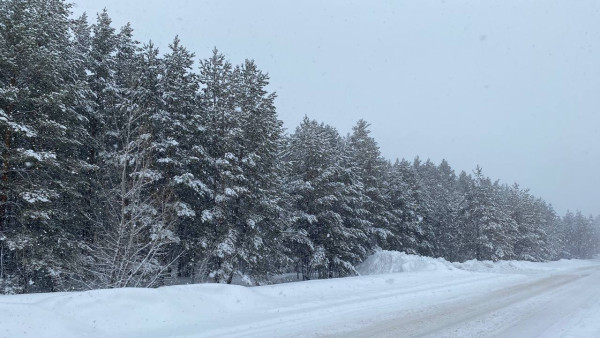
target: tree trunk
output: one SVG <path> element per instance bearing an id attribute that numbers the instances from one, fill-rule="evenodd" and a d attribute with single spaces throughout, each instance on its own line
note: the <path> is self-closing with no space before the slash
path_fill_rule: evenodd
<path id="1" fill-rule="evenodd" d="M 1 177 L 3 189 L 2 193 L 0 197 L 0 234 L 5 230 L 6 217 L 7 211 L 6 213 L 8 198 L 8 187 L 10 164 L 10 151 L 11 145 L 12 131 L 10 127 L 7 127 L 4 137 L 4 144 L 5 148 L 2 157 L 3 155 L 2 177 Z M 9 119 L 11 115 L 14 108 L 14 103 L 10 103 L 6 109 L 6 114 Z M 15 78 L 12 78 L 10 83 L 12 88 L 16 86 L 16 82 Z"/>
<path id="2" fill-rule="evenodd" d="M 12 134 L 9 126 L 5 133 L 5 137 L 4 141 L 5 149 L 3 153 L 2 181 L 3 189 L 0 199 L 0 232 L 4 232 L 4 225 L 6 221 L 6 211 L 8 199 L 8 185 L 9 177 L 8 179 L 9 167 L 10 166 L 9 162 L 11 139 Z M 7 115 L 10 116 L 11 111 L 11 107 L 9 106 L 7 111 Z"/>

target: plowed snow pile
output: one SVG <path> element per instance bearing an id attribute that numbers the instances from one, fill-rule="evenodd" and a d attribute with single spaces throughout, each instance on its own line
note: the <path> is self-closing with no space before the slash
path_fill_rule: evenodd
<path id="1" fill-rule="evenodd" d="M 453 270 L 456 268 L 449 262 L 442 258 L 433 258 L 407 254 L 403 252 L 391 251 L 382 250 L 377 252 L 370 256 L 362 263 L 357 266 L 357 271 L 362 275 L 369 275 L 393 273 L 408 272 L 430 271 L 449 270 Z"/>
<path id="2" fill-rule="evenodd" d="M 371 275 L 395 273 L 403 273 L 429 271 L 437 271 L 462 270 L 474 272 L 497 273 L 536 273 L 561 270 L 567 267 L 571 268 L 575 266 L 586 266 L 590 264 L 589 261 L 581 260 L 562 260 L 550 262 L 535 262 L 508 260 L 509 261 L 485 261 L 469 260 L 461 263 L 457 262 L 450 262 L 442 258 L 434 258 L 408 254 L 402 252 L 381 250 L 376 252 L 356 267 L 360 275 Z"/>

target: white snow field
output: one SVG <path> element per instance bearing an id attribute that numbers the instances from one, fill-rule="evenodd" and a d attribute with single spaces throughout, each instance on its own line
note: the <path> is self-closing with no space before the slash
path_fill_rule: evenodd
<path id="1" fill-rule="evenodd" d="M 450 263 L 444 260 L 408 255 L 397 252 L 382 251 L 375 254 L 357 268 L 362 276 L 327 280 L 320 280 L 255 287 L 209 284 L 164 287 L 157 289 L 119 289 L 82 292 L 0 296 L 0 337 L 14 338 L 23 337 L 142 337 L 146 338 L 165 337 L 407 337 L 413 336 L 452 337 L 496 336 L 501 337 L 600 337 L 600 260 L 566 260 L 544 263 L 510 261 L 497 263 L 471 261 L 464 263 Z"/>

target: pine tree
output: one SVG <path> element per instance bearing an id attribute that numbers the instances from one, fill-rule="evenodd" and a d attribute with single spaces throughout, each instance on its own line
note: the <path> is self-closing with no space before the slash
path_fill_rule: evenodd
<path id="1" fill-rule="evenodd" d="M 560 217 L 557 216 L 552 206 L 543 201 L 539 201 L 542 207 L 541 218 L 542 227 L 547 235 L 547 243 L 545 249 L 547 255 L 543 258 L 546 260 L 555 260 L 566 257 L 565 248 L 565 234 Z"/>
<path id="2" fill-rule="evenodd" d="M 117 38 L 115 34 L 115 30 L 111 25 L 112 20 L 109 18 L 106 8 L 102 12 L 97 15 L 97 22 L 92 27 L 93 35 L 89 55 L 89 74 L 88 78 L 89 86 L 94 95 L 93 98 L 94 105 L 88 117 L 89 123 L 89 133 L 92 138 L 92 144 L 89 145 L 89 163 L 97 165 L 101 165 L 98 158 L 98 153 L 104 150 L 105 143 L 104 132 L 106 129 L 106 120 L 117 103 L 118 90 L 115 81 L 115 57 Z"/>
<path id="3" fill-rule="evenodd" d="M 510 216 L 516 222 L 518 235 L 514 244 L 515 255 L 517 259 L 522 260 L 538 261 L 543 260 L 546 255 L 544 252 L 547 248 L 547 236 L 543 228 L 542 207 L 537 200 L 525 190 L 520 189 L 516 183 L 512 187 L 504 189 L 508 201 L 506 201 Z"/>
<path id="4" fill-rule="evenodd" d="M 194 54 L 181 45 L 179 38 L 175 37 L 163 59 L 157 89 L 161 97 L 158 110 L 150 117 L 152 129 L 151 149 L 153 161 L 152 167 L 160 173 L 161 177 L 156 183 L 155 189 L 162 192 L 163 199 L 170 201 L 168 206 L 176 221 L 174 225 L 182 241 L 172 254 L 173 258 L 181 255 L 177 269 L 185 274 L 193 273 L 194 250 L 187 250 L 196 245 L 195 238 L 198 232 L 199 216 L 203 207 L 202 203 L 207 193 L 206 185 L 200 180 L 200 175 L 196 171 L 201 164 L 198 155 L 198 141 L 202 135 L 201 114 L 196 101 L 199 84 L 197 75 L 192 72 Z"/>
<path id="5" fill-rule="evenodd" d="M 389 168 L 389 178 L 388 183 L 390 200 L 391 212 L 395 217 L 391 230 L 394 235 L 394 239 L 390 248 L 412 254 L 423 254 L 432 251 L 433 247 L 431 235 L 423 225 L 423 219 L 419 183 L 414 170 L 409 162 L 405 160 L 397 161 Z"/>
<path id="6" fill-rule="evenodd" d="M 578 210 L 574 215 L 572 212 L 568 211 L 563 220 L 566 231 L 566 247 L 569 257 L 569 258 L 590 259 L 595 253 L 596 255 L 597 240 L 593 226 L 593 217 L 586 217 Z"/>
<path id="7" fill-rule="evenodd" d="M 436 203 L 435 211 L 438 224 L 436 228 L 436 239 L 438 250 L 438 255 L 454 262 L 458 258 L 454 253 L 458 251 L 458 247 L 456 245 L 460 238 L 460 231 L 457 219 L 458 205 L 460 201 L 460 197 L 457 191 L 457 176 L 446 160 L 442 160 L 437 169 L 438 176 L 438 183 L 435 196 L 433 198 Z"/>
<path id="8" fill-rule="evenodd" d="M 98 240 L 90 244 L 89 279 L 82 281 L 92 287 L 159 286 L 174 262 L 168 255 L 171 245 L 180 241 L 174 232 L 175 219 L 172 210 L 172 196 L 165 194 L 163 189 L 156 189 L 158 183 L 163 177 L 161 172 L 154 167 L 152 142 L 153 136 L 152 119 L 159 113 L 161 105 L 161 97 L 158 84 L 162 68 L 157 49 L 150 42 L 137 57 L 136 70 L 130 74 L 135 77 L 127 82 L 134 85 L 123 90 L 124 95 L 115 112 L 123 115 L 118 119 L 124 122 L 113 131 L 116 146 L 102 154 L 108 173 L 112 173 L 103 188 L 103 193 L 106 197 L 106 221 L 98 235 Z"/>
<path id="9" fill-rule="evenodd" d="M 291 137 L 286 159 L 291 165 L 291 171 L 286 186 L 295 206 L 296 214 L 292 229 L 297 235 L 293 237 L 296 267 L 297 271 L 302 274 L 304 279 L 337 277 L 355 273 L 354 265 L 362 260 L 368 252 L 368 238 L 359 213 L 355 213 L 355 209 L 358 205 L 357 179 L 353 175 L 352 171 L 345 167 L 343 142 L 336 130 L 329 126 L 312 121 L 306 117 Z"/>
<path id="10" fill-rule="evenodd" d="M 81 192 L 85 196 L 81 211 L 86 217 L 80 236 L 80 241 L 84 243 L 93 241 L 97 233 L 102 227 L 102 223 L 106 220 L 103 208 L 104 198 L 97 192 L 102 190 L 102 184 L 106 179 L 105 166 L 101 154 L 107 149 L 110 139 L 106 136 L 110 135 L 108 121 L 110 117 L 114 115 L 118 101 L 118 93 L 114 78 L 115 62 L 114 58 L 116 38 L 106 9 L 96 15 L 96 23 L 91 26 L 87 24 L 87 15 L 83 15 L 74 21 L 75 53 L 80 62 L 78 72 L 82 78 L 85 78 L 85 87 L 81 85 L 78 95 L 83 101 L 79 108 L 81 114 L 85 119 L 85 125 L 88 137 L 83 144 L 83 152 L 82 157 L 90 164 L 83 174 L 87 178 L 86 183 Z"/>
<path id="11" fill-rule="evenodd" d="M 413 164 L 417 179 L 418 179 L 420 194 L 420 214 L 423 216 L 422 227 L 430 230 L 434 235 L 432 236 L 433 252 L 427 253 L 429 255 L 435 253 L 439 255 L 442 251 L 440 247 L 440 239 L 445 235 L 441 232 L 445 230 L 443 222 L 448 214 L 446 208 L 449 204 L 450 200 L 441 199 L 446 197 L 443 190 L 441 179 L 438 173 L 438 169 L 436 165 L 428 159 L 425 163 L 421 163 L 418 157 Z"/>
<path id="12" fill-rule="evenodd" d="M 204 233 L 201 241 L 203 252 L 203 274 L 218 282 L 231 283 L 236 275 L 248 283 L 258 283 L 264 280 L 271 264 L 270 257 L 276 256 L 274 242 L 280 229 L 280 215 L 282 211 L 278 194 L 281 168 L 278 163 L 278 153 L 281 147 L 282 122 L 278 119 L 274 105 L 275 94 L 267 94 L 268 76 L 260 71 L 252 61 L 246 61 L 244 65 L 233 68 L 216 49 L 212 57 L 201 62 L 200 80 L 204 87 L 200 96 L 201 106 L 204 111 L 202 124 L 206 129 L 203 139 L 202 158 L 208 199 L 201 214 L 204 227 Z"/>
<path id="13" fill-rule="evenodd" d="M 0 5 L 0 126 L 3 139 L 1 152 L 2 156 L 0 202 L 0 292 L 27 292 L 33 289 L 50 290 L 60 288 L 70 264 L 76 246 L 71 228 L 83 228 L 75 223 L 82 219 L 76 212 L 83 178 L 79 175 L 85 171 L 86 161 L 78 156 L 87 136 L 84 126 L 85 118 L 76 107 L 81 103 L 77 95 L 81 84 L 79 72 L 82 68 L 76 56 L 69 17 L 69 6 L 62 1 L 31 0 L 27 1 L 3 1 Z"/>
<path id="14" fill-rule="evenodd" d="M 197 255 L 202 258 L 199 272 L 203 280 L 210 278 L 217 282 L 230 284 L 236 271 L 236 244 L 238 237 L 237 225 L 242 221 L 236 218 L 236 199 L 238 192 L 242 192 L 239 185 L 244 178 L 239 159 L 235 154 L 239 146 L 237 142 L 241 137 L 240 121 L 236 117 L 232 65 L 215 49 L 211 58 L 200 61 L 199 81 L 203 86 L 199 98 L 201 106 L 204 111 L 202 125 L 206 128 L 206 132 L 202 140 L 203 148 L 202 166 L 206 184 L 206 190 L 210 192 L 200 214 L 203 224 L 203 230 L 200 236 L 200 247 L 196 248 L 201 253 Z"/>
<path id="15" fill-rule="evenodd" d="M 237 191 L 238 218 L 243 221 L 237 245 L 238 266 L 245 267 L 239 273 L 250 280 L 259 281 L 267 276 L 268 271 L 273 269 L 272 260 L 276 261 L 277 251 L 272 250 L 278 246 L 277 238 L 281 229 L 281 202 L 279 194 L 282 170 L 278 156 L 281 148 L 282 128 L 282 121 L 278 119 L 274 103 L 276 95 L 265 90 L 270 81 L 268 75 L 259 70 L 253 60 L 246 60 L 244 64 L 236 68 L 233 74 L 236 116 L 240 123 L 241 137 L 238 141 L 238 148 L 234 155 L 239 161 L 244 177 L 242 183 L 244 188 Z"/>
<path id="16" fill-rule="evenodd" d="M 465 245 L 471 257 L 480 260 L 493 260 L 510 259 L 514 257 L 513 249 L 514 237 L 516 233 L 516 224 L 509 216 L 505 207 L 501 202 L 498 196 L 498 185 L 491 182 L 489 178 L 484 176 L 479 166 L 474 172 L 474 178 L 471 185 L 465 195 L 459 210 L 460 220 L 466 228 Z"/>
<path id="17" fill-rule="evenodd" d="M 593 234 L 592 239 L 592 244 L 591 251 L 593 255 L 598 255 L 599 252 L 600 254 L 600 215 L 598 215 L 591 221 L 592 223 L 592 230 Z"/>
<path id="18" fill-rule="evenodd" d="M 361 185 L 358 190 L 360 202 L 360 208 L 355 211 L 364 213 L 360 217 L 365 220 L 363 226 L 367 232 L 370 239 L 370 247 L 374 248 L 385 244 L 387 237 L 392 234 L 390 230 L 393 222 L 393 216 L 389 211 L 389 203 L 388 196 L 385 192 L 386 167 L 387 163 L 381 156 L 377 143 L 370 135 L 369 124 L 363 120 L 359 120 L 353 128 L 352 134 L 348 137 L 349 159 L 348 165 L 355 173 Z"/>

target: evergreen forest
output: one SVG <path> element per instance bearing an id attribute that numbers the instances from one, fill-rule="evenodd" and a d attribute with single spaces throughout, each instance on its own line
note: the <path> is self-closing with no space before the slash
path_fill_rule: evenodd
<path id="1" fill-rule="evenodd" d="M 334 127 L 307 117 L 293 130 L 286 132 L 276 110 L 276 94 L 268 91 L 269 77 L 251 58 L 236 66 L 216 49 L 202 58 L 189 51 L 176 36 L 165 51 L 135 40 L 131 25 L 115 28 L 106 10 L 92 18 L 72 16 L 70 3 L 60 0 L 0 0 L 0 289 L 0 294 L 129 287 L 155 287 L 183 281 L 190 283 L 240 283 L 252 285 L 269 284 L 275 274 L 294 273 L 303 280 L 356 275 L 355 266 L 378 249 L 392 250 L 462 262 L 468 260 L 519 260 L 538 261 L 594 257 L 600 250 L 600 218 L 572 211 L 559 216 L 550 204 L 517 184 L 507 185 L 488 177 L 479 166 L 470 172 L 456 173 L 448 162 L 434 163 L 429 160 L 392 160 L 383 158 L 365 120 L 358 120 L 349 135 L 342 135 Z"/>

